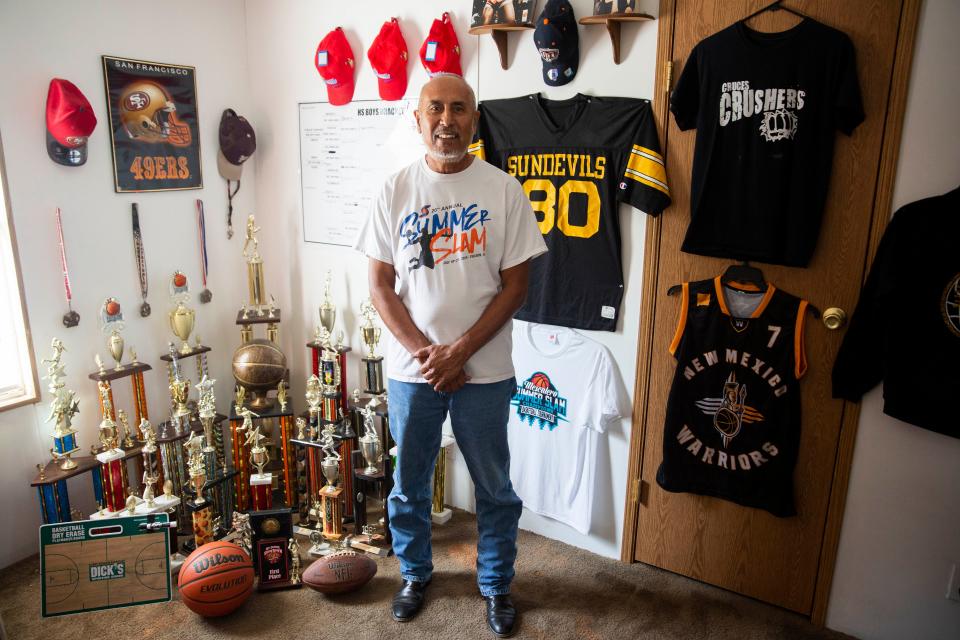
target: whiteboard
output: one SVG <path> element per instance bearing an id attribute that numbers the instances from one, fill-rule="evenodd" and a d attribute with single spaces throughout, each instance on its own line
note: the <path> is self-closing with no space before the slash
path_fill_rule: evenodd
<path id="1" fill-rule="evenodd" d="M 308 242 L 352 246 L 386 177 L 418 159 L 423 153 L 423 143 L 417 132 L 413 112 L 416 107 L 416 100 L 385 101 L 379 100 L 356 100 L 346 105 L 336 106 L 326 102 L 299 103 L 300 160 L 301 190 L 304 238 Z"/>

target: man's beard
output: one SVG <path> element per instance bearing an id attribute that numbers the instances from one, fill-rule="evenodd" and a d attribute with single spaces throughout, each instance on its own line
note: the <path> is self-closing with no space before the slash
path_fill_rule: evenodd
<path id="1" fill-rule="evenodd" d="M 426 150 L 428 155 L 435 160 L 442 163 L 453 163 L 461 160 L 467 155 L 467 149 L 465 148 L 459 151 L 442 152 L 429 147 Z"/>

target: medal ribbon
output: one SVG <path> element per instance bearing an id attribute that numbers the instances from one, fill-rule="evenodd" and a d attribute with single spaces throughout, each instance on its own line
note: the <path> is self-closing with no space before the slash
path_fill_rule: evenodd
<path id="1" fill-rule="evenodd" d="M 72 301 L 72 293 L 67 263 L 65 252 L 65 246 L 63 237 L 61 215 L 61 211 L 59 207 L 56 210 L 56 222 L 59 244 L 60 255 L 63 280 L 66 298 L 69 307 Z"/>
<path id="2" fill-rule="evenodd" d="M 199 238 L 201 265 L 202 282 L 205 289 L 207 285 L 208 261 L 205 232 L 205 221 L 204 210 L 202 200 L 196 199 L 197 215 L 197 221 Z"/>
<path id="3" fill-rule="evenodd" d="M 142 299 L 146 302 L 148 291 L 148 284 L 144 250 L 141 231 L 139 222 L 138 207 L 137 203 L 132 203 L 132 223 L 134 247 Z"/>

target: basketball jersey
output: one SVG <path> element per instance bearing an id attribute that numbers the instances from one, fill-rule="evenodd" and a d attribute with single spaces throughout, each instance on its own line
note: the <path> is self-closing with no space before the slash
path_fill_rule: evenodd
<path id="1" fill-rule="evenodd" d="M 742 505 L 764 509 L 779 517 L 795 515 L 792 478 L 798 452 L 801 420 L 799 381 L 806 369 L 803 339 L 804 319 L 808 303 L 769 284 L 765 291 L 746 285 L 723 283 L 717 278 L 683 284 L 680 318 L 670 350 L 678 362 L 668 401 L 663 442 L 663 460 L 657 474 L 657 483 L 668 491 L 693 493 L 726 499 Z"/>
<path id="2" fill-rule="evenodd" d="M 657 215 L 671 202 L 653 114 L 648 100 L 578 95 L 566 100 L 548 100 L 535 93 L 526 97 L 481 101 L 478 133 L 469 151 L 518 179 L 530 201 L 549 252 L 531 262 L 527 298 L 516 319 L 583 329 L 615 331 L 618 311 L 623 294 L 619 202 L 625 202 L 651 215 Z"/>

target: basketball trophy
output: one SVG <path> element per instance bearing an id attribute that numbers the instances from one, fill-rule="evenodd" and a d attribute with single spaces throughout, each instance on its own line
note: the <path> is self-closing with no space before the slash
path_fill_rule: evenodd
<path id="1" fill-rule="evenodd" d="M 264 468 L 270 461 L 269 451 L 263 445 L 263 441 L 266 437 L 260 432 L 259 426 L 247 431 L 244 446 L 250 446 L 250 462 L 258 471 L 250 476 L 251 509 L 259 511 L 272 508 L 272 492 L 273 474 L 269 472 L 265 473 Z"/>
<path id="2" fill-rule="evenodd" d="M 109 387 L 101 380 L 98 385 L 104 411 L 103 418 L 99 426 L 99 438 L 101 445 L 101 452 L 96 454 L 96 459 L 100 462 L 103 485 L 104 497 L 108 510 L 112 512 L 118 512 L 124 509 L 126 501 L 126 494 L 123 476 L 123 459 L 126 453 L 118 447 L 117 427 L 112 418 L 112 405 L 109 395 Z"/>
<path id="3" fill-rule="evenodd" d="M 343 489 L 337 486 L 339 475 L 341 457 L 337 450 L 338 445 L 334 435 L 336 428 L 335 423 L 327 423 L 323 431 L 322 440 L 322 449 L 325 455 L 321 464 L 322 471 L 327 483 L 320 491 L 320 511 L 322 515 L 323 535 L 326 539 L 336 541 L 342 538 L 342 508 L 340 499 Z"/>
<path id="4" fill-rule="evenodd" d="M 378 402 L 374 397 L 362 411 L 364 418 L 364 434 L 359 439 L 361 453 L 367 466 L 362 473 L 369 476 L 374 476 L 380 473 L 378 465 L 382 458 L 383 452 L 383 448 L 374 424 L 374 409 Z"/>
<path id="5" fill-rule="evenodd" d="M 52 456 L 62 470 L 67 471 L 77 467 L 77 463 L 70 458 L 72 454 L 79 450 L 76 439 L 76 431 L 72 426 L 72 418 L 78 411 L 78 402 L 75 397 L 75 391 L 66 389 L 63 380 L 65 369 L 61 361 L 62 354 L 65 348 L 62 342 L 54 337 L 51 344 L 53 352 L 51 358 L 42 360 L 42 363 L 48 363 L 47 374 L 45 378 L 49 380 L 48 390 L 53 396 L 53 402 L 46 422 L 54 421 L 54 429 L 52 434 L 54 446 L 49 450 Z"/>
<path id="6" fill-rule="evenodd" d="M 373 324 L 377 311 L 369 298 L 361 304 L 361 314 L 366 321 L 361 328 L 361 335 L 363 343 L 367 346 L 368 354 L 361 359 L 364 363 L 365 375 L 364 383 L 366 393 L 378 395 L 385 391 L 383 385 L 382 356 L 376 356 L 374 350 L 381 337 L 381 329 Z"/>
<path id="7" fill-rule="evenodd" d="M 193 351 L 188 341 L 195 325 L 195 311 L 185 305 L 190 300 L 189 284 L 187 278 L 182 272 L 176 271 L 172 276 L 169 283 L 169 290 L 172 301 L 177 305 L 168 314 L 171 330 L 182 342 L 178 352 L 184 355 L 190 355 Z"/>
<path id="8" fill-rule="evenodd" d="M 100 314 L 101 320 L 101 331 L 105 334 L 109 334 L 107 340 L 107 344 L 109 352 L 116 362 L 115 371 L 121 371 L 123 367 L 121 363 L 124 350 L 124 341 L 120 333 L 124 328 L 123 315 L 119 302 L 114 297 L 108 297 L 104 302 L 101 308 Z"/>
<path id="9" fill-rule="evenodd" d="M 242 251 L 243 256 L 247 259 L 249 304 L 253 307 L 256 312 L 261 312 L 264 299 L 264 289 L 263 262 L 258 250 L 258 240 L 255 234 L 261 230 L 255 226 L 255 216 L 250 213 L 246 225 L 246 236 Z"/>
<path id="10" fill-rule="evenodd" d="M 341 395 L 340 387 L 341 381 L 341 373 L 338 355 L 330 343 L 330 337 L 325 328 L 321 330 L 324 339 L 321 357 L 322 397 L 322 418 L 326 421 L 335 421 L 339 420 Z"/>

